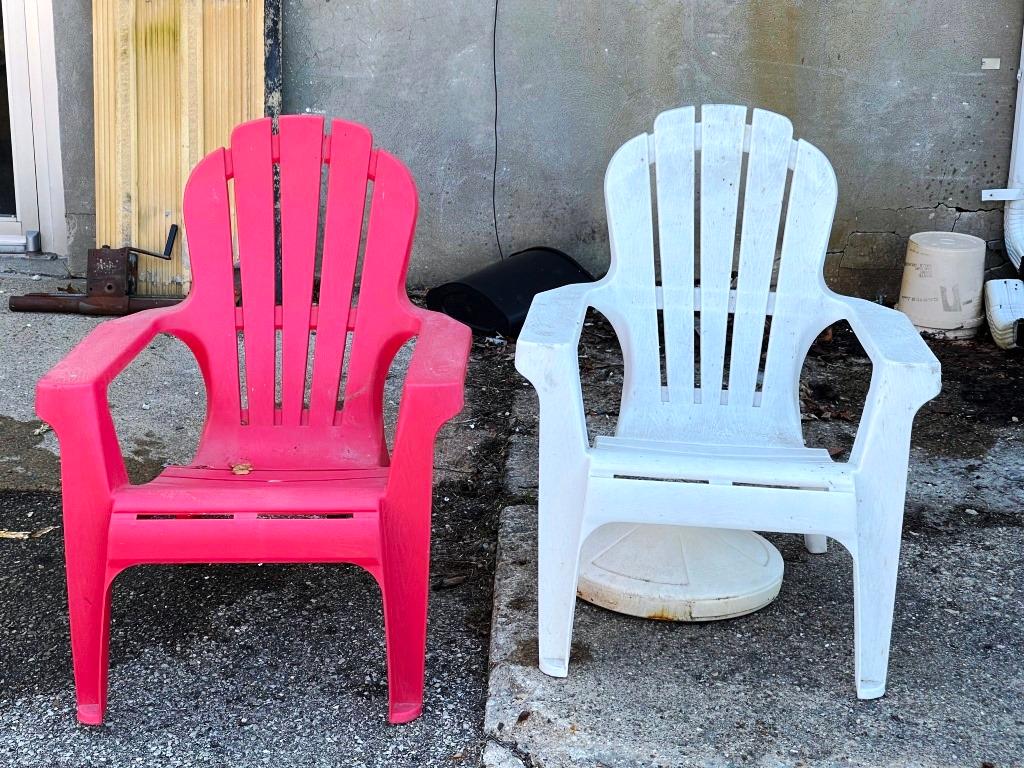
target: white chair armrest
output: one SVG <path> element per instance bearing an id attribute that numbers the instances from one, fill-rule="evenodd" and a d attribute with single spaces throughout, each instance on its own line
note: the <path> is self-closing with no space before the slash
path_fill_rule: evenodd
<path id="1" fill-rule="evenodd" d="M 526 321 L 517 341 L 515 362 L 517 369 L 540 391 L 547 388 L 546 383 L 555 369 L 565 369 L 571 357 L 572 364 L 566 372 L 575 371 L 577 389 L 579 382 L 576 360 L 578 344 L 594 283 L 568 285 L 538 294 L 532 302 Z"/>
<path id="2" fill-rule="evenodd" d="M 560 454 L 564 460 L 569 452 L 582 456 L 589 445 L 578 364 L 578 344 L 594 284 L 573 284 L 539 294 L 534 298 L 521 334 L 517 341 L 515 362 L 517 370 L 533 384 L 540 402 L 540 445 L 542 473 L 545 455 L 550 454 L 548 466 L 555 467 Z"/>
<path id="3" fill-rule="evenodd" d="M 907 388 L 912 388 L 921 399 L 918 406 L 937 395 L 941 386 L 941 368 L 939 362 L 917 330 L 903 313 L 863 299 L 834 295 L 833 299 L 839 304 L 838 315 L 847 320 L 875 367 L 886 376 L 893 375 L 901 377 Z"/>
<path id="4" fill-rule="evenodd" d="M 907 317 L 902 313 L 865 300 L 836 296 L 839 315 L 848 321 L 872 361 L 873 369 L 870 387 L 850 460 L 859 471 L 890 487 L 904 487 L 913 417 L 922 405 L 937 395 L 941 387 L 941 372 L 939 362 Z"/>

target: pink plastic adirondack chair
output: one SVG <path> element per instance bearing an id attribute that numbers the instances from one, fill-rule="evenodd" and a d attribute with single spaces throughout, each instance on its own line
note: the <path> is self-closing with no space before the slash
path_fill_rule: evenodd
<path id="1" fill-rule="evenodd" d="M 231 148 L 214 151 L 196 166 L 185 189 L 184 208 L 194 283 L 188 298 L 177 306 L 148 311 L 103 323 L 38 383 L 37 411 L 56 430 L 61 446 L 66 559 L 78 720 L 101 724 L 106 704 L 111 580 L 122 570 L 136 564 L 240 562 L 347 562 L 361 565 L 376 578 L 383 595 L 389 684 L 389 720 L 395 724 L 416 718 L 422 710 L 434 437 L 441 426 L 461 409 L 470 330 L 444 316 L 411 305 L 403 289 L 417 210 L 415 185 L 407 169 L 389 153 L 373 149 L 370 131 L 359 125 L 334 119 L 329 137 L 319 116 L 282 116 L 276 135 L 268 118 L 242 124 L 232 133 Z M 196 356 L 207 390 L 207 418 L 193 464 L 169 467 L 147 485 L 130 485 L 105 397 L 108 384 L 159 332 L 178 336 Z M 396 350 L 415 335 L 418 339 L 404 385 L 392 456 L 385 442 L 382 408 L 385 377 Z M 322 164 L 329 165 L 319 298 L 313 296 Z M 368 181 L 374 183 L 357 307 L 352 301 Z M 280 173 L 281 304 L 275 301 L 275 165 Z M 242 304 L 235 303 L 229 186 L 233 181 Z M 279 331 L 282 379 L 277 403 L 275 359 Z M 339 382 L 347 361 L 347 381 L 339 408 Z M 241 464 L 252 468 L 246 475 L 233 473 Z M 314 361 L 307 391 L 307 359 Z M 346 337 L 353 337 L 346 362 Z"/>

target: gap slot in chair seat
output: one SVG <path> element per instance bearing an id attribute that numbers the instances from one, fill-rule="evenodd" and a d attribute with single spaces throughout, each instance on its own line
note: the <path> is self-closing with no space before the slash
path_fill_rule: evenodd
<path id="1" fill-rule="evenodd" d="M 606 437 L 599 437 L 590 451 L 590 475 L 596 477 L 641 477 L 650 479 L 704 481 L 714 484 L 737 484 L 769 488 L 853 492 L 852 471 L 844 464 L 833 462 L 825 450 L 793 447 L 753 447 L 675 443 Z"/>

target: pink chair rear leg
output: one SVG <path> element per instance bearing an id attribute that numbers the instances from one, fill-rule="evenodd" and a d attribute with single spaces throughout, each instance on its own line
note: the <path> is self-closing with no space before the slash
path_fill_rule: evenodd
<path id="1" fill-rule="evenodd" d="M 389 721 L 395 724 L 409 722 L 422 713 L 424 684 L 429 572 L 429 511 L 422 521 L 402 520 L 402 534 L 392 533 L 392 546 L 388 546 L 386 525 L 384 546 L 385 552 L 381 581 L 385 623 L 389 696 Z"/>

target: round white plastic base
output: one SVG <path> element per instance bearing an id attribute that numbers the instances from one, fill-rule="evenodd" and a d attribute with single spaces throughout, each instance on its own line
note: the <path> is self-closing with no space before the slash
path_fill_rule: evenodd
<path id="1" fill-rule="evenodd" d="M 620 613 L 659 620 L 706 621 L 725 619 L 753 612 L 769 604 L 779 593 L 783 575 L 783 561 L 778 549 L 754 532 L 664 525 L 610 524 L 597 529 L 586 540 L 581 555 L 578 594 L 584 600 Z"/>

